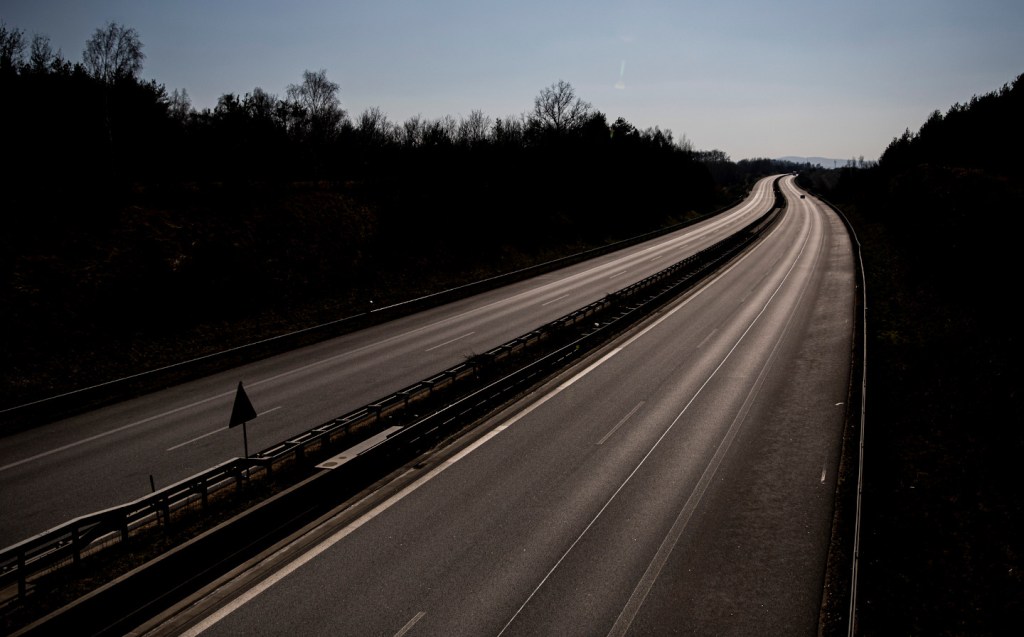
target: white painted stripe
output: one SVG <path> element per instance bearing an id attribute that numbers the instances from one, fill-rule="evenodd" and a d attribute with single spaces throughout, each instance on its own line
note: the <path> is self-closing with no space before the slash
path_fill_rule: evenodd
<path id="1" fill-rule="evenodd" d="M 645 401 L 641 401 L 629 412 L 607 433 L 595 444 L 601 445 L 617 431 L 639 408 L 643 405 Z"/>
<path id="2" fill-rule="evenodd" d="M 567 298 L 569 297 L 569 294 L 566 294 L 549 301 L 541 304 L 541 306 L 546 306 Z"/>
<path id="3" fill-rule="evenodd" d="M 190 444 L 197 441 L 221 432 L 226 430 L 227 428 L 222 427 L 201 435 L 166 449 L 165 451 L 172 451 Z M 258 416 L 262 416 L 277 410 L 281 409 L 281 405 L 270 409 L 258 414 Z"/>
<path id="4" fill-rule="evenodd" d="M 608 279 L 613 279 L 623 275 L 627 273 L 629 269 L 626 269 L 622 270 L 612 274 L 612 275 L 608 276 Z"/>
<path id="5" fill-rule="evenodd" d="M 440 348 L 463 339 L 475 334 L 475 332 L 471 332 L 455 338 L 440 344 L 432 347 L 423 351 L 429 352 Z"/>
<path id="6" fill-rule="evenodd" d="M 394 637 L 402 637 L 427 613 L 424 611 L 419 611 L 413 618 L 409 620 L 405 626 L 396 633 Z"/>
<path id="7" fill-rule="evenodd" d="M 0 472 L 70 449 L 80 446 L 122 431 L 127 430 L 163 417 L 187 410 L 202 404 L 221 398 L 234 395 L 237 390 L 233 390 L 179 407 L 135 422 L 58 447 L 49 450 L 0 467 Z"/>
<path id="8" fill-rule="evenodd" d="M 718 328 L 714 328 L 696 347 L 697 350 L 701 349 L 714 335 L 718 330 Z"/>

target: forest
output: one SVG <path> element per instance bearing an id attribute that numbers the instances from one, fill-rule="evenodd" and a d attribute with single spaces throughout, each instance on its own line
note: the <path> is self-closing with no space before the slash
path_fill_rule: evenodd
<path id="1" fill-rule="evenodd" d="M 214 108 L 193 108 L 187 92 L 142 79 L 143 44 L 136 30 L 112 22 L 96 31 L 76 63 L 53 51 L 46 36 L 28 37 L 16 27 L 0 26 L 0 113 L 9 163 L 2 176 L 5 230 L 0 237 L 0 329 L 19 336 L 2 349 L 0 409 L 366 311 L 371 302 L 379 307 L 654 230 L 711 211 L 733 201 L 758 176 L 778 169 L 768 160 L 732 162 L 722 151 L 696 152 L 687 141 L 657 127 L 639 129 L 621 117 L 612 121 L 561 79 L 542 89 L 521 114 L 495 118 L 473 109 L 468 116 L 393 122 L 376 106 L 353 116 L 342 107 L 340 87 L 325 70 L 307 71 L 280 97 L 257 87 L 243 95 L 223 94 Z"/>

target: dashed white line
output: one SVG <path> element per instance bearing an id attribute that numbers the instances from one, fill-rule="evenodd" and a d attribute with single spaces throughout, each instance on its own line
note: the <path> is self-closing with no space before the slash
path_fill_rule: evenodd
<path id="1" fill-rule="evenodd" d="M 569 297 L 569 294 L 566 294 L 547 302 L 541 304 L 541 306 L 546 306 L 567 298 Z"/>
<path id="2" fill-rule="evenodd" d="M 420 611 L 400 630 L 396 633 L 394 637 L 402 637 L 426 614 L 425 611 Z"/>
<path id="3" fill-rule="evenodd" d="M 608 432 L 595 444 L 601 445 L 609 438 L 643 405 L 645 401 L 641 401 L 628 413 Z"/>
<path id="4" fill-rule="evenodd" d="M 475 334 L 475 332 L 471 332 L 455 338 L 440 344 L 432 347 L 423 351 L 429 352 L 445 346 Z"/>
<path id="5" fill-rule="evenodd" d="M 707 343 L 709 339 L 711 339 L 718 330 L 718 328 L 714 328 L 697 346 L 696 349 L 700 349 Z"/>
<path id="6" fill-rule="evenodd" d="M 221 432 L 227 428 L 222 427 L 201 435 L 181 443 L 168 448 L 164 451 L 172 451 L 188 445 L 192 443 Z M 262 416 L 277 410 L 281 409 L 281 405 L 270 409 L 258 414 L 258 416 Z"/>

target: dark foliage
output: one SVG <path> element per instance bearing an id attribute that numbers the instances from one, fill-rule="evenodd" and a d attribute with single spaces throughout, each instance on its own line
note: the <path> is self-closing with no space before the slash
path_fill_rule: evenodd
<path id="1" fill-rule="evenodd" d="M 561 81 L 541 91 L 530 113 L 493 120 L 476 110 L 467 117 L 393 123 L 376 107 L 350 118 L 325 70 L 308 72 L 280 98 L 257 88 L 244 95 L 224 94 L 213 109 L 194 110 L 186 92 L 139 79 L 143 46 L 136 31 L 112 23 L 95 33 L 85 50 L 90 66 L 68 62 L 39 35 L 28 48 L 23 32 L 3 26 L 0 37 L 0 112 L 8 161 L 0 176 L 5 198 L 4 232 L 0 236 L 0 330 L 16 335 L 0 354 L 4 380 L 3 407 L 365 310 L 371 297 L 379 306 L 662 227 L 727 203 L 772 165 L 760 164 L 730 168 L 728 180 L 716 181 L 706 160 L 659 128 L 639 130 L 621 118 L 612 123 Z"/>
<path id="2" fill-rule="evenodd" d="M 891 142 L 876 167 L 803 173 L 803 182 L 839 203 L 851 214 L 864 248 L 868 280 L 869 370 L 861 588 L 861 632 L 866 635 L 913 634 L 1002 634 L 1024 610 L 1024 503 L 1020 499 L 1015 469 L 1024 451 L 1019 366 L 1022 354 L 1015 305 L 1018 239 L 1024 226 L 1024 173 L 1021 156 L 1024 79 L 1023 75 L 1000 90 L 952 107 L 945 116 L 936 110 L 916 134 L 908 131 Z"/>

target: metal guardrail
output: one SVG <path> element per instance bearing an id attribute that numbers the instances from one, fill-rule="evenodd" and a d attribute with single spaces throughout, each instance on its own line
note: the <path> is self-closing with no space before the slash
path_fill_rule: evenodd
<path id="1" fill-rule="evenodd" d="M 714 267 L 757 238 L 775 221 L 785 202 L 775 180 L 776 204 L 772 209 L 730 237 L 655 274 L 458 365 L 245 458 L 236 458 L 127 504 L 77 518 L 0 551 L 0 589 L 17 583 L 19 599 L 26 597 L 30 577 L 80 562 L 82 558 L 154 525 L 169 521 L 174 513 L 193 506 L 205 510 L 211 497 L 228 489 L 238 489 L 249 478 L 272 474 L 275 468 L 289 462 L 304 462 L 311 454 L 331 448 L 357 426 L 372 425 L 420 400 L 479 376 L 480 369 L 492 366 L 598 316 L 606 320 L 579 338 L 411 424 L 363 454 L 368 458 L 378 457 L 387 446 L 386 455 L 408 455 L 429 441 L 448 434 L 454 425 L 477 417 L 535 380 L 590 350 L 592 345 L 610 337 L 614 327 L 628 317 L 635 321 Z"/>
<path id="2" fill-rule="evenodd" d="M 131 393 L 140 393 L 153 386 L 186 380 L 202 373 L 209 373 L 264 356 L 283 351 L 382 321 L 394 318 L 547 272 L 621 249 L 655 237 L 674 232 L 719 214 L 741 203 L 742 198 L 729 205 L 687 221 L 605 245 L 491 277 L 338 319 L 172 364 L 21 404 L 0 408 L 0 430 L 7 428 L 13 430 L 37 421 L 73 415 L 86 407 L 94 407 Z"/>

